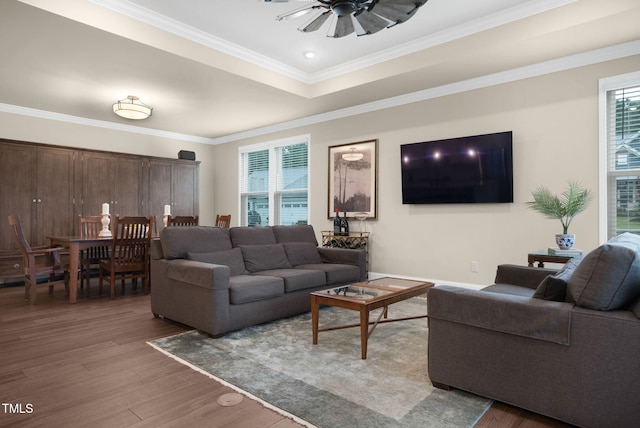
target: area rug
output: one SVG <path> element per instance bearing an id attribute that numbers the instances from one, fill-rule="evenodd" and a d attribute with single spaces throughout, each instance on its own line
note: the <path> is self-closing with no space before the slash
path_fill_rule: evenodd
<path id="1" fill-rule="evenodd" d="M 151 346 L 172 357 L 291 417 L 302 424 L 326 428 L 353 427 L 471 427 L 491 405 L 491 400 L 457 390 L 445 391 L 431 387 L 427 371 L 427 318 L 379 324 L 369 339 L 367 360 L 360 359 L 359 327 L 320 332 L 318 344 L 312 346 L 311 318 L 309 313 L 229 333 L 222 338 L 214 339 L 195 330 L 150 342 Z M 320 327 L 358 323 L 358 312 L 324 306 L 320 311 Z M 426 314 L 426 299 L 415 298 L 389 306 L 389 318 L 402 318 Z M 375 311 L 371 318 L 378 317 Z"/>

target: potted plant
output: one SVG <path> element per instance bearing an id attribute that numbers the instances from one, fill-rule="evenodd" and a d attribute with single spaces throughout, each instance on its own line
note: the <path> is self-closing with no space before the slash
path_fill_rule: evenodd
<path id="1" fill-rule="evenodd" d="M 528 207 L 539 212 L 548 218 L 560 220 L 563 228 L 563 234 L 556 234 L 556 242 L 559 248 L 565 250 L 571 248 L 575 241 L 575 235 L 568 233 L 569 227 L 574 217 L 585 210 L 591 201 L 593 196 L 591 191 L 582 187 L 577 181 L 569 181 L 568 187 L 560 196 L 554 195 L 545 187 L 541 186 L 535 189 L 532 194 L 534 200 L 527 203 Z"/>

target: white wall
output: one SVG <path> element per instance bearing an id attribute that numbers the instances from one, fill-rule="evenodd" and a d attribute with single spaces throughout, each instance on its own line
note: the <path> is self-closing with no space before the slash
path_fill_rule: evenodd
<path id="1" fill-rule="evenodd" d="M 237 177 L 237 146 L 307 133 L 311 135 L 311 223 L 317 231 L 332 229 L 327 214 L 327 155 L 329 146 L 372 139 L 379 139 L 378 200 L 378 219 L 367 223 L 371 236 L 370 268 L 373 272 L 467 283 L 491 284 L 498 263 L 526 264 L 527 253 L 554 246 L 554 234 L 561 232 L 559 221 L 549 220 L 525 207 L 533 189 L 542 184 L 559 193 L 563 191 L 569 179 L 578 180 L 594 191 L 597 202 L 598 179 L 598 79 L 637 70 L 640 58 L 636 56 L 509 83 L 431 100 L 244 140 L 215 147 L 215 175 L 219 177 Z M 514 137 L 514 204 L 442 205 L 403 205 L 401 199 L 399 145 L 407 143 L 511 130 Z M 588 251 L 598 246 L 598 208 L 595 202 L 576 219 L 569 232 L 577 234 L 576 248 Z M 215 205 L 220 210 L 237 215 L 238 190 L 234 180 L 215 180 Z M 479 262 L 480 272 L 471 273 L 471 261 Z"/>

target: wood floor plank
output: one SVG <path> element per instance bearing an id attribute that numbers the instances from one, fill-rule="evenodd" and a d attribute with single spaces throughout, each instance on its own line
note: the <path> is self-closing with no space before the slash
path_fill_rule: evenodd
<path id="1" fill-rule="evenodd" d="M 246 397 L 237 406 L 225 407 L 217 404 L 217 399 L 223 394 L 235 391 L 189 368 L 158 352 L 148 345 L 147 341 L 187 331 L 187 327 L 165 320 L 155 319 L 150 309 L 150 297 L 127 286 L 123 295 L 119 288 L 113 301 L 106 294 L 99 298 L 95 283 L 89 295 L 82 289 L 76 305 L 70 305 L 63 289 L 58 287 L 51 296 L 44 290 L 39 290 L 35 306 L 25 302 L 23 287 L 0 288 L 0 402 L 33 406 L 33 413 L 0 413 L 0 426 L 31 427 L 144 427 L 289 428 L 300 427 L 298 423 Z M 568 426 L 556 421 L 496 402 L 478 423 L 476 428 L 499 427 L 539 428 Z"/>

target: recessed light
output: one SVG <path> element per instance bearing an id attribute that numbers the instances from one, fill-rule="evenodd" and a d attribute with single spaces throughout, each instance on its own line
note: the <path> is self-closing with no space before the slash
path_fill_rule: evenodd
<path id="1" fill-rule="evenodd" d="M 304 53 L 305 58 L 310 59 L 311 59 L 315 57 L 315 53 L 311 51 L 308 51 Z"/>

